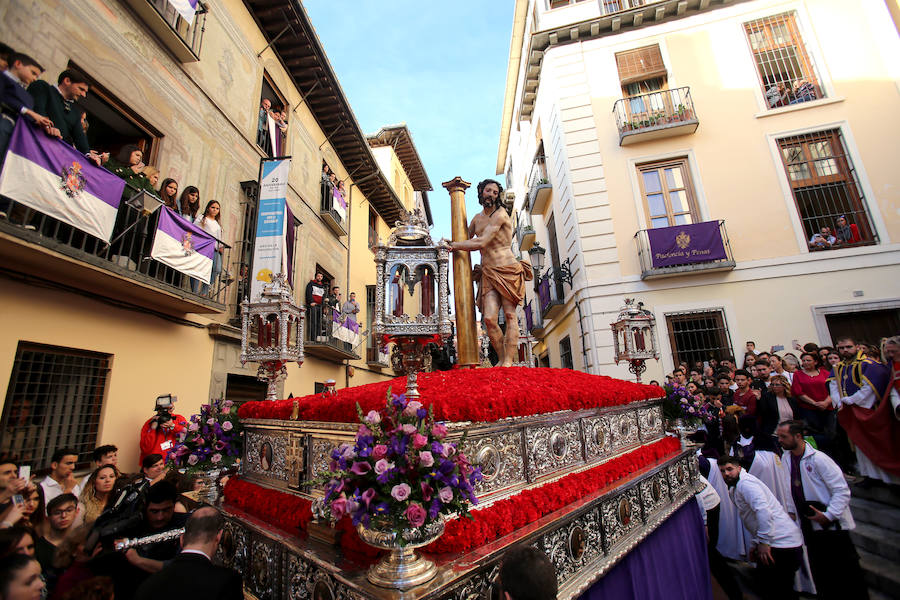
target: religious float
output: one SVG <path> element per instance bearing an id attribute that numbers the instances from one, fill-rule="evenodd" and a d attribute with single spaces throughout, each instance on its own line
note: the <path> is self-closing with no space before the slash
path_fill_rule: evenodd
<path id="1" fill-rule="evenodd" d="M 497 575 L 506 547 L 528 543 L 544 551 L 556 566 L 560 599 L 583 597 L 709 597 L 703 525 L 693 499 L 698 483 L 697 460 L 663 429 L 662 389 L 569 370 L 519 367 L 482 369 L 466 368 L 420 374 L 424 345 L 450 337 L 447 245 L 432 242 L 420 220 L 411 215 L 376 252 L 377 278 L 375 332 L 400 347 L 406 377 L 294 399 L 245 403 L 238 411 L 244 431 L 242 474 L 227 481 L 224 506 L 229 543 L 220 548 L 222 562 L 242 572 L 248 596 L 266 600 L 279 598 L 327 600 L 355 598 L 489 599 L 501 597 Z M 269 307 L 246 305 L 244 338 L 248 356 L 266 356 L 259 344 L 273 345 L 271 361 L 284 361 L 285 318 L 294 322 L 297 313 L 279 307 L 276 288 L 259 299 Z M 405 291 L 419 300 L 416 316 L 397 313 L 391 296 Z M 459 351 L 477 361 L 477 346 Z M 282 332 L 279 336 L 260 335 L 259 329 Z M 260 367 L 260 374 L 273 379 L 272 369 Z"/>

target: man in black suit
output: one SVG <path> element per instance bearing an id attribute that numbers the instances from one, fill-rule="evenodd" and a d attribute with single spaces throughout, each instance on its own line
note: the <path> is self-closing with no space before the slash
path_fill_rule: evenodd
<path id="1" fill-rule="evenodd" d="M 56 88 L 44 80 L 37 80 L 28 87 L 28 91 L 34 99 L 34 110 L 38 113 L 50 118 L 63 140 L 74 145 L 76 149 L 87 155 L 91 151 L 82 123 L 82 110 L 74 105 L 77 100 L 87 95 L 89 84 L 85 76 L 74 69 L 68 69 L 59 74 Z"/>
<path id="2" fill-rule="evenodd" d="M 183 551 L 160 571 L 148 578 L 138 589 L 135 600 L 232 600 L 243 600 L 242 576 L 235 570 L 213 564 L 212 560 L 222 536 L 224 521 L 220 512 L 213 507 L 205 506 L 195 511 L 188 520 L 182 538 Z"/>
<path id="3" fill-rule="evenodd" d="M 34 110 L 34 101 L 31 95 L 26 91 L 27 87 L 39 77 L 44 70 L 34 59 L 27 55 L 19 53 L 12 53 L 9 57 L 9 68 L 0 75 L 0 101 L 3 105 L 3 114 L 0 120 L 0 161 L 1 163 L 13 131 L 16 119 L 19 115 L 26 116 L 49 133 L 53 125 L 50 119 Z"/>

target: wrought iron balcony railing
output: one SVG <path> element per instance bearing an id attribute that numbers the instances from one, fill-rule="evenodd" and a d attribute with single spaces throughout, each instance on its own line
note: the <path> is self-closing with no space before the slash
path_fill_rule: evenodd
<path id="1" fill-rule="evenodd" d="M 683 87 L 667 90 L 661 90 L 642 95 L 625 98 L 615 101 L 614 110 L 620 145 L 627 145 L 643 141 L 693 133 L 698 127 L 699 123 L 692 100 L 689 87 Z"/>
<path id="2" fill-rule="evenodd" d="M 192 20 L 188 22 L 175 8 L 169 0 L 126 0 L 127 4 L 142 18 L 146 26 L 152 30 L 163 44 L 182 62 L 194 62 L 200 60 L 200 55 L 208 7 L 204 2 L 199 2 Z"/>
<path id="3" fill-rule="evenodd" d="M 736 265 L 725 226 L 724 220 L 692 224 L 638 231 L 634 237 L 636 243 L 641 270 L 641 279 L 649 279 L 702 272 L 733 270 Z"/>
<path id="4" fill-rule="evenodd" d="M 529 191 L 527 206 L 530 213 L 541 215 L 544 211 L 552 191 L 552 187 L 549 180 L 546 164 L 546 159 L 544 155 L 537 155 L 534 160 L 531 171 L 528 178 Z"/>
<path id="5" fill-rule="evenodd" d="M 540 313 L 542 320 L 550 320 L 558 314 L 559 310 L 564 304 L 564 298 L 561 284 L 550 280 L 554 277 L 552 271 L 548 271 L 540 280 L 537 286 L 538 298 L 540 306 Z"/>
<path id="6" fill-rule="evenodd" d="M 531 216 L 528 211 L 520 211 L 517 216 L 516 237 L 520 253 L 525 253 L 535 244 L 536 235 Z"/>
<path id="7" fill-rule="evenodd" d="M 6 197 L 0 197 L 0 237 L 7 236 L 1 252 L 21 268 L 46 275 L 55 274 L 54 279 L 98 294 L 127 300 L 131 302 L 178 309 L 187 312 L 207 313 L 222 312 L 225 307 L 227 287 L 234 281 L 230 259 L 231 247 L 223 242 L 219 244 L 220 269 L 209 286 L 153 259 L 151 253 L 161 200 L 144 191 L 146 197 L 142 202 L 123 201 L 119 206 L 114 230 L 109 242 L 79 230 L 70 225 Z M 126 184 L 126 192 L 130 197 L 140 192 Z M 147 289 L 155 289 L 164 293 L 159 295 L 148 294 Z M 17 240 L 18 247 L 13 247 L 12 240 Z"/>
<path id="8" fill-rule="evenodd" d="M 347 209 L 346 202 L 341 192 L 335 189 L 334 185 L 329 180 L 323 180 L 321 184 L 321 195 L 320 216 L 336 235 L 341 236 L 347 235 Z"/>

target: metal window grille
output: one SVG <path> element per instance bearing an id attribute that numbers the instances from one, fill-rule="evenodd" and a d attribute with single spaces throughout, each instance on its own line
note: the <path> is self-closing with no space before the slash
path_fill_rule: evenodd
<path id="1" fill-rule="evenodd" d="M 723 310 L 715 310 L 683 312 L 666 314 L 667 327 L 675 365 L 686 363 L 690 366 L 697 362 L 702 362 L 714 358 L 720 360 L 732 355 L 732 346 Z"/>
<path id="2" fill-rule="evenodd" d="M 100 418 L 110 364 L 108 355 L 87 352 L 65 348 L 28 344 L 19 342 L 0 422 L 0 453 L 17 455 L 23 464 L 29 464 L 37 470 L 49 466 L 53 452 L 59 448 L 71 448 L 78 452 L 78 463 L 86 465 L 97 442 Z"/>
<path id="3" fill-rule="evenodd" d="M 243 214 L 241 237 L 235 243 L 235 255 L 237 259 L 237 296 L 234 308 L 234 320 L 239 322 L 241 318 L 241 311 L 240 302 L 249 295 L 251 284 L 251 273 L 253 253 L 253 248 L 255 241 L 255 230 L 258 195 L 258 183 L 254 181 L 248 181 L 240 183 L 244 193 L 241 200 L 241 206 Z"/>
<path id="4" fill-rule="evenodd" d="M 792 188 L 792 192 L 810 249 L 821 250 L 837 247 L 877 243 L 877 236 L 871 224 L 863 191 L 851 158 L 848 153 L 840 131 L 835 129 L 779 139 L 778 144 L 787 176 Z"/>
<path id="5" fill-rule="evenodd" d="M 744 24 L 746 34 L 754 57 L 767 105 L 772 108 L 794 104 L 825 97 L 813 62 L 805 47 L 793 11 L 752 21 Z"/>
<path id="6" fill-rule="evenodd" d="M 376 285 L 366 285 L 366 328 L 370 333 L 367 337 L 367 358 L 368 362 L 377 362 L 379 355 L 378 341 L 374 332 L 374 322 L 376 298 Z"/>
<path id="7" fill-rule="evenodd" d="M 566 336 L 560 340 L 559 344 L 561 364 L 562 368 L 570 369 L 574 369 L 570 337 Z"/>

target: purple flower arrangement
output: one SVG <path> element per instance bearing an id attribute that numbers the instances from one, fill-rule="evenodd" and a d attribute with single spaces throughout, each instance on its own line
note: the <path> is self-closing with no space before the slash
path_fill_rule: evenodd
<path id="1" fill-rule="evenodd" d="M 709 423 L 715 420 L 719 413 L 719 409 L 706 402 L 700 397 L 693 395 L 684 387 L 675 384 L 665 386 L 668 393 L 666 400 L 666 404 L 674 410 L 676 418 L 681 418 L 687 423 L 696 425 Z"/>
<path id="2" fill-rule="evenodd" d="M 179 434 L 178 440 L 168 455 L 170 461 L 189 472 L 204 471 L 214 469 L 224 469 L 233 465 L 240 460 L 242 439 L 241 426 L 237 413 L 237 408 L 231 400 L 217 399 L 201 406 L 200 414 L 192 415 L 186 431 Z"/>
<path id="3" fill-rule="evenodd" d="M 357 403 L 360 424 L 354 443 L 346 443 L 332 450 L 330 469 L 317 483 L 324 483 L 326 488 L 325 498 L 314 504 L 314 515 L 336 522 L 345 516 L 351 517 L 353 525 L 361 524 L 369 529 L 374 521 L 379 529 L 389 529 L 396 532 L 402 541 L 402 530 L 421 527 L 446 516 L 460 514 L 469 516 L 469 505 L 475 505 L 474 484 L 481 479 L 480 468 L 472 466 L 466 456 L 458 450 L 457 444 L 446 440 L 448 433 L 445 424 L 434 422 L 432 408 L 427 409 L 418 401 L 407 401 L 404 395 L 391 395 L 389 390 L 385 409 L 381 412 L 373 410 L 364 415 Z"/>

